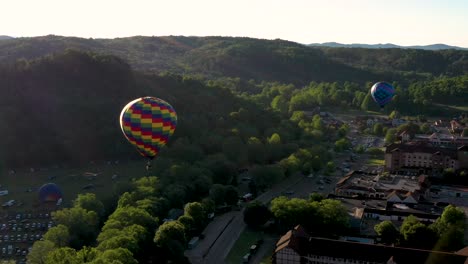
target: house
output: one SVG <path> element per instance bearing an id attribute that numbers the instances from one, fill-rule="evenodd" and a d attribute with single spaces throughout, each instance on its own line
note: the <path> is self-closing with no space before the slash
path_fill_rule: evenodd
<path id="1" fill-rule="evenodd" d="M 272 259 L 272 264 L 318 264 L 327 263 L 340 264 L 359 263 L 374 264 L 378 263 L 385 264 L 391 263 L 400 264 L 431 263 L 439 263 L 462 264 L 467 260 L 467 254 L 463 249 L 454 253 L 448 252 L 432 251 L 372 244 L 329 239 L 309 236 L 301 226 L 296 226 L 294 229 L 289 231 L 278 240 Z"/>

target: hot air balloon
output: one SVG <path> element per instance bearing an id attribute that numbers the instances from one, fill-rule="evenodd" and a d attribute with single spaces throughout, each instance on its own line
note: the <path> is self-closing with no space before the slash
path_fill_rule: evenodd
<path id="1" fill-rule="evenodd" d="M 62 198 L 62 193 L 60 189 L 56 184 L 52 183 L 48 183 L 43 185 L 39 188 L 38 194 L 39 192 L 39 200 L 42 202 L 56 202 L 60 199 Z"/>
<path id="2" fill-rule="evenodd" d="M 123 134 L 130 143 L 135 146 L 139 153 L 143 156 L 149 159 L 147 169 L 150 164 L 150 162 L 159 152 L 161 148 L 165 146 L 175 130 L 177 123 L 177 115 L 174 109 L 170 104 L 163 100 L 155 97 L 148 97 L 150 96 L 136 99 L 127 104 L 123 109 L 120 115 L 120 123 Z"/>
<path id="3" fill-rule="evenodd" d="M 375 102 L 382 108 L 388 103 L 391 101 L 395 93 L 395 88 L 394 90 L 393 86 L 388 83 L 384 82 L 377 82 L 372 86 L 371 91 L 371 95 Z"/>

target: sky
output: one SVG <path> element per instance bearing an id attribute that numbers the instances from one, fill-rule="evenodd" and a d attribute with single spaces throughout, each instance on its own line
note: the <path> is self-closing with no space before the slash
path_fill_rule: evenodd
<path id="1" fill-rule="evenodd" d="M 269 39 L 283 39 L 306 44 L 328 42 L 377 44 L 375 43 L 392 43 L 402 45 L 422 45 L 442 43 L 464 47 L 468 47 L 468 0 L 281 0 L 130 0 L 0 0 L 0 35 L 19 37 L 41 36 L 49 34 L 90 38 L 105 38 L 126 37 L 139 35 L 154 36 L 182 35 L 187 36 L 238 36 Z"/>

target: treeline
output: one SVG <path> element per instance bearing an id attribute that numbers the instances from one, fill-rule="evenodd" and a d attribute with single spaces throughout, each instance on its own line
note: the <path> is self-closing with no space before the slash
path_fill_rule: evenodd
<path id="1" fill-rule="evenodd" d="M 269 40 L 246 38 L 214 37 L 188 37 L 178 36 L 156 37 L 137 37 L 110 39 L 89 39 L 55 36 L 29 38 L 17 38 L 0 41 L 0 63 L 13 62 L 20 58 L 31 59 L 54 53 L 60 53 L 69 48 L 115 55 L 125 59 L 136 69 L 144 71 L 161 72 L 167 71 L 180 74 L 200 74 L 208 78 L 230 77 L 250 80 L 289 83 L 297 85 L 305 85 L 312 81 L 320 82 L 349 81 L 357 82 L 362 84 L 367 81 L 393 80 L 406 84 L 418 80 L 426 80 L 431 77 L 464 75 L 468 73 L 468 51 L 456 50 L 447 50 L 433 51 L 410 49 L 317 48 L 282 40 Z"/>
<path id="2" fill-rule="evenodd" d="M 411 215 L 405 219 L 399 229 L 390 221 L 384 221 L 374 226 L 374 228 L 382 243 L 400 245 L 404 247 L 441 251 L 457 251 L 464 247 L 465 217 L 463 210 L 452 205 L 448 205 L 444 210 L 441 216 L 433 223 L 429 224 L 421 222 L 415 217 Z"/>
<path id="3" fill-rule="evenodd" d="M 442 112 L 449 114 L 459 113 L 461 110 L 454 109 L 453 106 L 463 106 L 468 99 L 468 75 L 453 77 L 439 77 L 424 81 L 415 81 L 408 85 L 404 85 L 398 82 L 392 83 L 395 88 L 395 98 L 381 110 L 371 97 L 370 90 L 374 83 L 368 82 L 362 84 L 354 82 L 311 82 L 305 86 L 296 86 L 292 84 L 285 84 L 274 82 L 262 82 L 246 81 L 239 78 L 223 78 L 207 81 L 208 85 L 219 85 L 230 89 L 244 98 L 264 107 L 269 107 L 281 113 L 289 115 L 295 111 L 313 111 L 320 107 L 325 110 L 330 109 L 354 109 L 375 111 L 389 114 L 393 111 L 397 111 L 404 115 L 430 115 Z"/>

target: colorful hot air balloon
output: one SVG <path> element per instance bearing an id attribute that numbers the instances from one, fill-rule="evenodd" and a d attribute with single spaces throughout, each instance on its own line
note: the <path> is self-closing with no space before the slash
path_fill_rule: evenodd
<path id="1" fill-rule="evenodd" d="M 395 93 L 395 88 L 394 90 L 393 86 L 388 83 L 384 82 L 377 82 L 372 86 L 371 91 L 371 95 L 375 102 L 382 108 L 388 103 L 391 101 Z"/>
<path id="2" fill-rule="evenodd" d="M 143 97 L 134 100 L 127 104 L 123 109 L 120 115 L 120 123 L 123 133 L 129 142 L 136 147 L 139 153 L 143 156 L 151 160 L 157 155 L 162 147 L 166 145 L 170 137 L 174 133 L 177 123 L 177 116 L 173 107 L 168 103 L 161 99 L 154 97 Z"/>
<path id="3" fill-rule="evenodd" d="M 39 188 L 39 198 L 41 202 L 56 202 L 60 199 L 62 198 L 62 193 L 60 189 L 56 184 L 52 183 L 48 183 L 43 185 Z"/>

